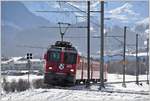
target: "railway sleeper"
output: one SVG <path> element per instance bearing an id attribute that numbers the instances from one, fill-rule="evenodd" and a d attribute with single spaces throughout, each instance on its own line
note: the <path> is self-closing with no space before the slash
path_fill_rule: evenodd
<path id="1" fill-rule="evenodd" d="M 77 79 L 75 83 L 77 85 L 84 85 L 88 83 L 93 84 L 95 84 L 100 83 L 100 79 L 89 79 L 91 80 L 85 79 Z M 104 80 L 105 83 L 107 80 Z"/>

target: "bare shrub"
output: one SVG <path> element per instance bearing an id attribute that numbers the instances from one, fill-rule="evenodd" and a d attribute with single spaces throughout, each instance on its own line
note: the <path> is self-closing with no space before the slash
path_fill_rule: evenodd
<path id="1" fill-rule="evenodd" d="M 7 94 L 8 93 L 10 92 L 10 83 L 9 82 L 5 82 L 3 85 L 4 92 L 5 90 Z"/>
<path id="2" fill-rule="evenodd" d="M 47 88 L 47 87 L 46 83 L 45 85 L 43 79 L 36 79 L 38 80 L 34 80 L 33 83 L 33 87 L 37 89 L 38 88 Z"/>
<path id="3" fill-rule="evenodd" d="M 18 91 L 20 91 L 18 92 L 26 90 L 30 88 L 30 84 L 26 81 L 28 80 L 19 79 L 19 80 L 17 83 L 14 79 L 12 82 L 7 82 L 5 78 L 3 80 L 3 85 L 2 83 L 4 91 L 6 91 L 6 93 Z"/>
<path id="4" fill-rule="evenodd" d="M 10 88 L 10 92 L 15 92 L 16 91 L 17 83 L 14 79 L 10 84 L 9 82 Z"/>
<path id="5" fill-rule="evenodd" d="M 21 91 L 23 91 L 30 88 L 30 82 L 29 84 L 27 80 L 19 79 L 18 83 L 17 84 L 16 90 L 20 92 Z"/>
<path id="6" fill-rule="evenodd" d="M 2 86 L 4 90 L 5 92 L 6 90 L 6 93 L 10 92 L 10 83 L 6 81 L 6 78 L 3 78 L 3 81 Z"/>

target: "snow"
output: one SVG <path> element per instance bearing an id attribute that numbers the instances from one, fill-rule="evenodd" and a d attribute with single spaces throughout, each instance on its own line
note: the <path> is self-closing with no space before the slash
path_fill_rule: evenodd
<path id="1" fill-rule="evenodd" d="M 50 88 L 52 89 L 36 89 L 32 88 L 28 90 L 21 92 L 10 93 L 6 94 L 4 92 L 1 96 L 1 101 L 22 101 L 20 100 L 27 101 L 111 101 L 109 100 L 116 101 L 149 101 L 149 91 L 150 87 L 145 83 L 146 82 L 142 83 L 142 87 L 140 84 L 139 86 L 134 83 L 126 83 L 126 88 L 122 87 L 122 83 L 120 84 L 106 84 L 106 88 L 101 91 L 98 90 L 99 86 L 98 84 L 92 85 L 91 84 L 90 88 L 85 88 L 85 86 L 83 85 L 71 87 L 68 87 L 68 89 Z M 122 75 L 118 74 L 108 74 L 108 82 L 121 81 L 122 81 Z M 29 76 L 25 75 L 23 76 L 7 76 L 7 80 L 12 81 L 10 80 L 14 79 L 18 80 L 20 78 L 25 79 Z M 43 78 L 43 76 L 30 75 L 30 81 L 36 79 Z M 126 76 L 126 81 L 135 80 L 135 76 L 127 75 Z M 141 80 L 145 80 L 146 79 L 146 75 L 140 75 L 139 79 Z"/>
<path id="2" fill-rule="evenodd" d="M 97 90 L 98 91 L 83 89 L 85 90 L 73 90 L 55 89 L 31 89 L 26 91 L 18 93 L 11 93 L 7 95 L 3 95 L 1 101 L 22 101 L 20 100 L 27 101 L 111 101 L 109 100 L 116 101 L 120 101 L 118 100 L 127 101 L 149 101 L 149 96 L 147 95 L 134 94 L 122 93 L 115 93 L 101 92 Z M 135 85 L 134 83 L 133 87 Z M 141 87 L 136 87 L 139 88 Z"/>
<path id="3" fill-rule="evenodd" d="M 3 76 L 2 74 L 2 78 L 4 78 L 5 77 L 7 81 L 11 82 L 11 81 L 15 80 L 18 81 L 20 79 L 28 80 L 28 75 L 16 76 Z M 37 79 L 43 79 L 43 76 L 39 76 L 31 74 L 30 74 L 29 78 L 30 82 Z M 27 72 L 28 72 L 28 71 L 27 70 Z M 2 79 L 1 78 L 1 80 L 2 80 Z"/>
<path id="4" fill-rule="evenodd" d="M 139 55 L 137 56 L 147 56 L 147 52 L 141 52 L 137 54 Z M 136 54 L 126 54 L 129 56 L 136 56 Z"/>
<path id="5" fill-rule="evenodd" d="M 5 61 L 1 61 L 3 65 L 4 64 L 9 64 L 7 63 L 12 62 L 16 64 L 22 64 L 27 63 L 27 62 L 26 58 L 24 61 L 20 61 L 20 59 L 24 58 L 22 57 L 11 57 L 9 60 Z M 44 62 L 44 59 L 30 59 L 31 62 Z"/>
<path id="6" fill-rule="evenodd" d="M 137 54 L 139 55 L 137 56 L 147 56 L 147 52 L 141 52 Z M 136 56 L 136 54 L 126 54 L 129 56 Z"/>
<path id="7" fill-rule="evenodd" d="M 150 18 L 148 17 L 144 19 L 137 22 L 137 25 L 149 25 Z"/>
<path id="8" fill-rule="evenodd" d="M 119 14 L 123 12 L 130 12 L 130 7 L 131 9 L 132 5 L 128 3 L 125 3 L 123 6 L 116 8 L 110 11 L 109 12 L 113 14 Z"/>
<path id="9" fill-rule="evenodd" d="M 17 61 L 23 57 L 13 57 L 11 58 L 15 61 Z"/>
<path id="10" fill-rule="evenodd" d="M 108 82 L 118 82 L 123 80 L 123 75 L 119 74 L 108 74 Z M 135 81 L 136 80 L 136 76 L 130 75 L 125 75 L 126 81 Z M 146 75 L 139 75 L 139 80 L 146 80 Z"/>
<path id="11" fill-rule="evenodd" d="M 130 20 L 132 15 L 132 19 L 134 19 L 133 15 L 134 16 L 140 15 L 132 10 L 133 6 L 131 3 L 125 3 L 125 4 L 116 8 L 109 11 L 107 12 L 111 14 L 112 15 L 108 16 L 114 19 L 118 19 L 121 20 L 125 22 L 129 22 L 127 21 L 130 17 Z"/>
<path id="12" fill-rule="evenodd" d="M 121 82 L 123 78 L 123 75 L 119 74 L 108 74 L 107 77 L 107 82 Z M 6 78 L 6 80 L 11 82 L 12 80 L 16 80 L 16 81 L 20 79 L 28 80 L 26 79 L 28 79 L 28 75 L 16 76 L 9 76 L 11 75 L 8 76 L 3 76 L 2 74 L 2 78 L 6 77 L 4 78 Z M 38 79 L 42 79 L 45 77 L 42 75 L 37 76 L 37 75 L 30 74 L 30 81 Z M 130 75 L 126 75 L 126 81 L 135 81 L 136 80 L 136 76 Z M 146 80 L 147 76 L 148 75 L 139 75 L 139 80 Z M 98 79 L 99 77 L 99 71 L 95 71 L 93 75 L 94 77 Z M 86 79 L 87 75 L 87 71 L 84 71 L 84 75 L 82 76 L 86 77 L 83 79 Z M 80 79 L 81 78 L 79 74 L 81 73 L 77 72 L 77 77 L 75 78 Z"/>

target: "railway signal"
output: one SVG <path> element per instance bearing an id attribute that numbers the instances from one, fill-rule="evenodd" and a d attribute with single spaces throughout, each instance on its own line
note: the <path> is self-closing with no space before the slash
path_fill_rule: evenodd
<path id="1" fill-rule="evenodd" d="M 28 84 L 30 84 L 29 77 L 30 79 L 30 75 L 31 63 L 30 59 L 32 59 L 32 53 L 27 53 L 27 60 L 28 72 Z"/>
<path id="2" fill-rule="evenodd" d="M 27 53 L 27 57 L 28 61 L 30 59 L 32 59 L 32 53 Z"/>

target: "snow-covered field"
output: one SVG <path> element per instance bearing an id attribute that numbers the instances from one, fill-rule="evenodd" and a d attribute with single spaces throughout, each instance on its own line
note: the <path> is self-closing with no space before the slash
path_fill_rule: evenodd
<path id="1" fill-rule="evenodd" d="M 138 94 L 124 93 L 113 92 L 115 93 L 102 92 L 97 90 L 92 90 L 93 89 L 94 89 L 99 86 L 92 86 L 90 90 L 81 87 L 81 89 L 79 90 L 73 90 L 55 89 L 31 89 L 23 92 L 17 93 L 12 93 L 4 95 L 2 95 L 2 97 L 1 101 L 121 101 L 119 100 L 126 101 L 149 101 L 149 95 Z M 119 86 L 120 87 L 116 89 L 118 90 L 123 91 L 126 89 L 129 89 L 125 91 L 134 92 L 145 92 L 149 90 L 146 87 L 145 89 L 146 85 L 145 83 L 143 87 L 138 87 L 137 85 L 133 84 L 129 84 L 127 88 L 122 88 L 120 85 L 114 87 L 113 89 L 115 90 L 115 88 Z M 133 87 L 131 91 L 129 90 L 131 85 L 131 87 Z M 141 90 L 135 91 L 133 90 L 137 89 L 135 90 L 139 89 Z M 111 89 L 113 86 L 110 87 Z M 109 91 L 109 87 L 106 90 L 108 89 Z"/>
<path id="2" fill-rule="evenodd" d="M 21 92 L 9 93 L 7 94 L 3 93 L 1 97 L 1 101 L 42 101 L 150 101 L 149 91 L 150 87 L 144 82 L 142 86 L 140 84 L 139 86 L 134 83 L 127 83 L 126 86 L 127 86 L 126 88 L 122 87 L 122 84 L 108 84 L 104 87 L 107 87 L 101 91 L 98 90 L 99 86 L 100 85 L 93 85 L 88 89 L 84 87 L 86 86 L 80 86 L 70 87 L 67 89 L 52 88 L 50 89 L 32 89 Z M 108 74 L 108 82 L 117 81 L 122 81 L 122 75 L 116 74 Z M 12 81 L 10 80 L 14 79 L 18 80 L 19 78 L 26 79 L 29 77 L 26 75 L 22 76 L 7 76 L 7 80 Z M 135 76 L 127 75 L 126 76 L 126 81 L 135 80 Z M 35 79 L 42 78 L 44 77 L 42 76 L 31 75 L 30 78 L 31 81 Z M 146 80 L 146 75 L 142 75 L 138 78 L 140 78 L 140 80 Z"/>
<path id="3" fill-rule="evenodd" d="M 109 83 L 110 82 L 122 82 L 123 75 L 119 74 L 107 74 L 106 77 Z M 27 80 L 28 79 L 28 75 L 25 75 L 21 76 L 2 76 L 3 79 L 4 77 L 8 80 L 7 81 L 17 80 L 22 79 L 26 79 Z M 130 75 L 126 75 L 126 81 L 135 81 L 136 80 L 136 76 Z M 39 79 L 43 78 L 43 76 L 39 76 L 30 74 L 30 81 L 37 79 Z M 99 71 L 94 71 L 93 78 L 97 78 L 98 80 L 99 76 Z M 146 80 L 147 76 L 146 78 L 147 75 L 139 75 L 139 80 Z M 77 79 L 81 79 L 81 72 L 79 69 L 77 72 L 77 76 L 76 77 Z M 84 70 L 84 73 L 83 76 L 85 80 L 87 77 L 87 72 L 88 71 Z"/>

